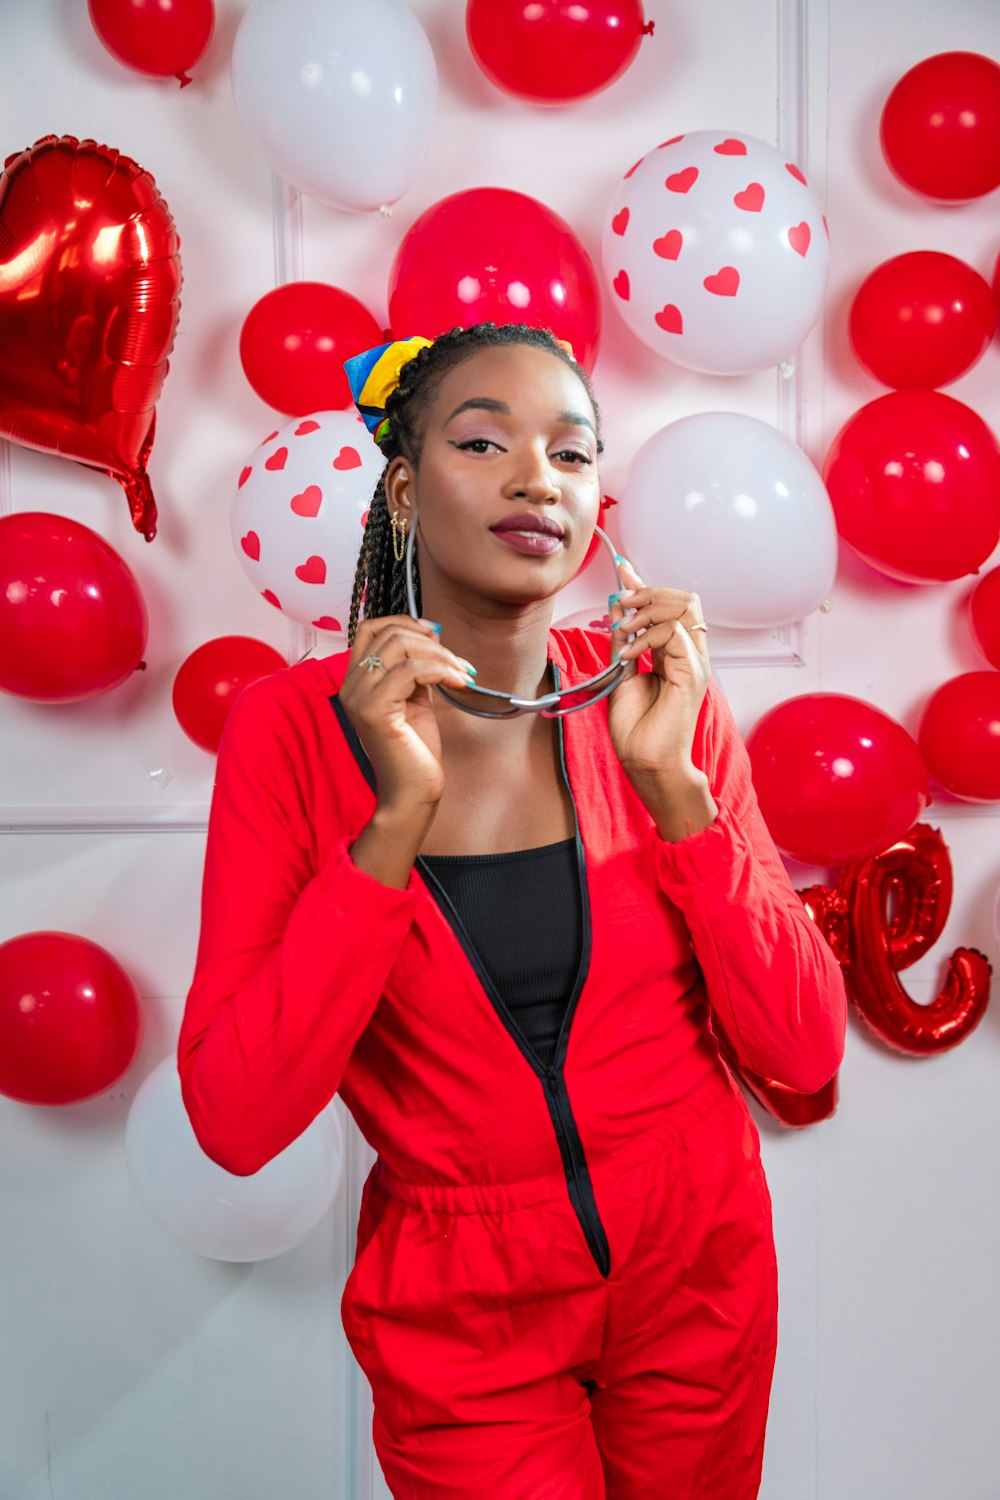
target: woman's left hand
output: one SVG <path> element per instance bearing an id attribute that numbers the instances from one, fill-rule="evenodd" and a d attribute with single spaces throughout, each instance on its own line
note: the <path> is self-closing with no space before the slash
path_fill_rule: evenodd
<path id="1" fill-rule="evenodd" d="M 619 639 L 626 641 L 629 634 L 642 631 L 631 644 L 622 645 L 621 659 L 627 662 L 651 651 L 652 672 L 630 674 L 610 695 L 608 720 L 613 746 L 623 767 L 648 806 L 649 796 L 657 797 L 669 781 L 702 779 L 691 758 L 695 728 L 711 675 L 705 629 L 692 629 L 704 624 L 698 596 L 675 589 L 647 587 L 629 562 L 623 560 L 619 567 L 628 591 L 610 606 L 613 652 Z"/>

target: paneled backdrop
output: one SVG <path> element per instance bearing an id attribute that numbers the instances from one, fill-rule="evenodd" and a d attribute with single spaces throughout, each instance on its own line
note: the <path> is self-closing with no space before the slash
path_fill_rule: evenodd
<path id="1" fill-rule="evenodd" d="M 140 79 L 101 50 L 81 0 L 6 1 L 0 9 L 0 145 L 7 156 L 47 133 L 97 137 L 151 170 L 179 226 L 184 273 L 179 334 L 162 396 L 150 469 L 162 519 L 153 545 L 133 533 L 118 485 L 84 468 L 0 443 L 0 511 L 47 509 L 78 518 L 104 535 L 136 572 L 150 611 L 148 667 L 109 695 L 61 708 L 0 700 L 0 939 L 44 927 L 78 932 L 111 949 L 135 979 L 147 1024 L 138 1060 L 106 1096 L 69 1108 L 34 1108 L 0 1098 L 0 1495 L 5 1500 L 360 1499 L 387 1494 L 369 1446 L 370 1400 L 340 1330 L 339 1298 L 352 1257 L 359 1194 L 371 1153 L 344 1115 L 349 1146 L 344 1181 L 330 1213 L 292 1252 L 245 1266 L 202 1259 L 165 1237 L 135 1198 L 124 1167 L 123 1138 L 129 1105 L 146 1074 L 173 1049 L 192 969 L 213 759 L 187 740 L 173 718 L 169 691 L 178 665 L 199 642 L 224 633 L 254 634 L 294 659 L 331 641 L 287 622 L 247 583 L 230 543 L 229 514 L 242 462 L 277 422 L 245 382 L 236 348 L 244 314 L 276 282 L 307 277 L 353 291 L 385 326 L 388 267 L 405 228 L 434 200 L 463 188 L 495 184 L 531 193 L 568 219 L 597 262 L 604 209 L 623 171 L 648 148 L 682 130 L 742 130 L 782 147 L 825 199 L 833 262 L 826 312 L 789 369 L 734 378 L 692 375 L 637 343 L 608 304 L 595 380 L 606 422 L 605 490 L 617 493 L 636 447 L 666 422 L 695 411 L 740 411 L 774 423 L 819 463 L 843 420 L 883 390 L 851 356 L 846 313 L 860 278 L 885 257 L 921 247 L 952 252 L 990 276 L 1000 245 L 999 195 L 951 209 L 928 206 L 891 178 L 876 144 L 880 106 L 900 73 L 931 52 L 967 48 L 1000 58 L 1000 9 L 995 0 L 647 0 L 656 29 L 628 73 L 601 96 L 560 110 L 538 110 L 499 93 L 479 73 L 466 46 L 461 0 L 411 0 L 435 50 L 442 84 L 438 121 L 427 165 L 390 216 L 347 214 L 299 196 L 266 169 L 233 109 L 228 60 L 243 4 L 217 0 L 217 32 L 190 88 Z M 998 1316 L 1000 1011 L 952 1053 L 917 1061 L 892 1053 L 851 1020 L 836 1117 L 799 1133 L 776 1126 L 756 1105 L 776 1217 L 783 1311 L 762 1500 L 1000 1500 Z M 945 677 L 984 666 L 964 622 L 971 579 L 928 589 L 891 584 L 844 551 L 828 608 L 785 630 L 712 633 L 715 664 L 743 731 L 780 699 L 819 689 L 863 696 L 914 730 L 923 700 Z M 997 960 L 992 914 L 1000 873 L 997 808 L 935 800 L 926 816 L 947 838 L 956 871 L 954 909 L 941 941 L 906 977 L 912 994 L 929 1001 L 954 946 L 975 945 Z M 948 390 L 1000 428 L 1000 348 L 995 344 L 978 367 Z M 828 873 L 789 865 L 798 886 Z"/>

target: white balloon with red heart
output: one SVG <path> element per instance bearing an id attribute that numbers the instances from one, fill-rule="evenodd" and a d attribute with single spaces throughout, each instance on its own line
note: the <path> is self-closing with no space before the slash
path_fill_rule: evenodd
<path id="1" fill-rule="evenodd" d="M 330 411 L 295 417 L 265 439 L 249 457 L 240 474 L 232 514 L 232 533 L 237 555 L 249 580 L 265 600 L 301 624 L 332 632 L 346 631 L 356 568 L 367 512 L 385 462 L 358 415 L 352 411 Z"/>
<path id="2" fill-rule="evenodd" d="M 698 131 L 673 138 L 651 151 L 626 173 L 611 200 L 602 236 L 602 261 L 610 299 L 633 332 L 657 353 L 686 368 L 712 374 L 740 374 L 775 366 L 789 359 L 817 320 L 825 298 L 829 260 L 828 234 L 820 202 L 799 167 L 766 143 L 751 136 L 720 131 Z"/>

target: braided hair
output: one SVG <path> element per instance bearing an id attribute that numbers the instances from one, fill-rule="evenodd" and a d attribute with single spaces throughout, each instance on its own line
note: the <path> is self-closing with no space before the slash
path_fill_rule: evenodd
<path id="1" fill-rule="evenodd" d="M 517 344 L 541 348 L 561 358 L 581 379 L 597 415 L 597 405 L 586 373 L 550 331 L 520 324 L 506 325 L 483 323 L 466 328 L 455 327 L 421 350 L 402 368 L 399 386 L 388 397 L 386 407 L 387 424 L 378 445 L 387 463 L 377 483 L 368 515 L 355 574 L 348 629 L 348 644 L 353 644 L 363 603 L 364 619 L 408 612 L 404 568 L 395 564 L 385 485 L 386 472 L 394 459 L 402 455 L 418 466 L 424 437 L 422 421 L 442 379 L 453 368 L 484 348 Z M 414 551 L 413 580 L 418 614 L 422 608 L 418 561 Z"/>

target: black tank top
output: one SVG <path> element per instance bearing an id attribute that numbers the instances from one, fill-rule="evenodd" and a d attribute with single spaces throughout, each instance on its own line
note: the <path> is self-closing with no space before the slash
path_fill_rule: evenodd
<path id="1" fill-rule="evenodd" d="M 422 856 L 422 863 L 428 867 L 452 903 L 485 970 L 534 1052 L 548 1065 L 553 1060 L 558 1036 L 579 967 L 582 933 L 582 918 L 575 837 L 542 847 L 499 854 Z"/>

